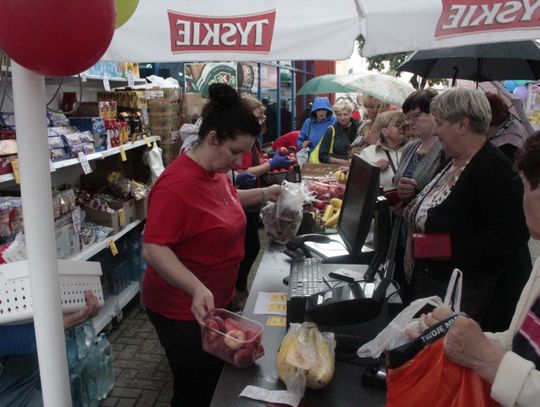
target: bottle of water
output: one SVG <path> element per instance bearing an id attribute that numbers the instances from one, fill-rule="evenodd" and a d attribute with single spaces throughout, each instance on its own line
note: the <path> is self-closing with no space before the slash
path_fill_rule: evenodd
<path id="1" fill-rule="evenodd" d="M 77 365 L 79 357 L 77 339 L 76 330 L 74 326 L 65 331 L 65 339 L 68 361 L 68 366 L 71 368 Z"/>
<path id="2" fill-rule="evenodd" d="M 97 382 L 98 372 L 97 361 L 94 355 L 95 351 L 92 350 L 81 362 L 81 378 L 83 386 L 85 402 L 85 407 L 97 407 L 99 402 L 98 393 Z"/>
<path id="3" fill-rule="evenodd" d="M 78 351 L 78 355 L 80 359 L 84 359 L 89 353 L 91 348 L 95 341 L 96 335 L 94 327 L 92 321 L 87 321 L 86 323 L 76 326 L 75 330 L 76 334 L 77 345 Z"/>
<path id="4" fill-rule="evenodd" d="M 115 377 L 113 367 L 113 362 L 112 347 L 105 334 L 100 334 L 97 339 L 96 344 L 96 352 L 99 356 L 99 368 L 97 384 L 98 389 L 97 389 L 99 398 L 102 400 L 106 398 L 108 394 L 112 389 L 115 383 Z"/>
<path id="5" fill-rule="evenodd" d="M 72 403 L 72 407 L 86 407 L 85 391 L 83 385 L 80 373 L 80 363 L 76 363 L 70 370 L 70 383 Z"/>

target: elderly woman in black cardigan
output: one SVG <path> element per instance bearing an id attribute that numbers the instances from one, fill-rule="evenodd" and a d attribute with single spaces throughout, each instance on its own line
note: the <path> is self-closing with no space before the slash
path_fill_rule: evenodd
<path id="1" fill-rule="evenodd" d="M 430 239 L 435 232 L 445 234 L 449 237 L 451 254 L 449 258 L 430 258 L 414 259 L 412 247 L 407 248 L 405 271 L 410 283 L 409 300 L 434 295 L 443 295 L 453 268 L 457 267 L 463 271 L 463 293 L 461 309 L 479 322 L 483 329 L 498 331 L 508 328 L 515 306 L 532 267 L 527 243 L 529 238 L 522 207 L 522 187 L 516 173 L 512 169 L 512 164 L 497 148 L 487 141 L 486 132 L 491 120 L 490 106 L 484 94 L 478 90 L 463 88 L 453 88 L 434 98 L 431 104 L 430 111 L 435 120 L 434 134 L 438 137 L 445 152 L 451 159 L 444 169 L 430 182 L 404 210 L 404 216 L 412 233 L 423 233 Z"/>

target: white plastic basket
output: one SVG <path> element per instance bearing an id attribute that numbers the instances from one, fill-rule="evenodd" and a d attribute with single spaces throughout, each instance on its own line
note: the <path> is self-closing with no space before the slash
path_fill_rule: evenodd
<path id="1" fill-rule="evenodd" d="M 33 312 L 30 280 L 27 261 L 4 264 L 0 266 L 0 324 L 27 322 L 33 318 Z M 99 262 L 78 261 L 58 260 L 62 307 L 64 314 L 79 310 L 85 306 L 84 290 L 92 290 L 102 306 L 104 302 L 100 278 L 101 274 L 101 267 Z"/>

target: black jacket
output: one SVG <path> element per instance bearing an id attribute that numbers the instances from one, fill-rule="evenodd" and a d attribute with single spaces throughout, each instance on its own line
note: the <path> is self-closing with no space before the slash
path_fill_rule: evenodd
<path id="1" fill-rule="evenodd" d="M 413 276 L 413 286 L 422 276 L 422 271 L 429 270 L 428 274 L 437 275 L 447 281 L 449 274 L 455 266 L 463 271 L 463 311 L 471 313 L 478 318 L 485 329 L 507 329 L 521 291 L 529 276 L 532 267 L 528 246 L 529 235 L 525 220 L 522 203 L 523 189 L 519 177 L 512 169 L 512 163 L 495 147 L 487 141 L 479 152 L 472 158 L 449 195 L 440 205 L 429 210 L 425 228 L 426 233 L 444 232 L 450 234 L 452 245 L 452 258 L 448 261 L 418 261 Z M 483 306 L 486 310 L 475 312 Z"/>
<path id="2" fill-rule="evenodd" d="M 330 163 L 330 156 L 342 159 L 349 159 L 349 153 L 351 144 L 356 137 L 358 126 L 358 122 L 351 120 L 351 126 L 348 128 L 344 128 L 337 122 L 332 126 L 327 129 L 321 141 L 321 145 L 319 149 L 319 161 L 322 163 Z M 335 134 L 332 152 L 330 151 L 332 136 L 332 127 L 334 127 Z"/>

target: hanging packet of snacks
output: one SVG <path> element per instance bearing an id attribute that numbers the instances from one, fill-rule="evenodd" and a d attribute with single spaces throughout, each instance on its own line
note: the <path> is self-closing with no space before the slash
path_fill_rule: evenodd
<path id="1" fill-rule="evenodd" d="M 298 183 L 291 183 L 285 180 L 282 184 L 282 190 L 279 199 L 275 202 L 268 203 L 261 211 L 262 218 L 266 233 L 270 240 L 280 244 L 285 244 L 295 237 L 301 224 L 303 217 L 303 208 L 304 204 L 313 200 L 312 196 L 308 191 L 304 182 Z"/>

